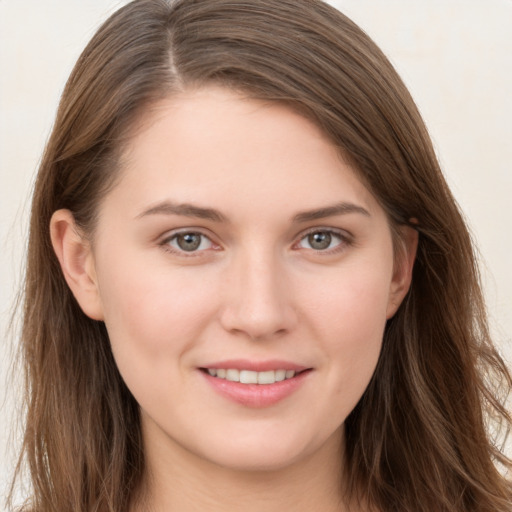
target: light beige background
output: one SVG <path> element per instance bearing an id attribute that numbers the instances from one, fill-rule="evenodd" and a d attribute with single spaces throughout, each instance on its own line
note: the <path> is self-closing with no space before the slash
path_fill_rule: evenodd
<path id="1" fill-rule="evenodd" d="M 362 26 L 386 52 L 408 85 L 426 120 L 448 180 L 466 215 L 481 251 L 481 261 L 493 330 L 506 357 L 512 361 L 512 137 L 512 0 L 339 0 L 331 2 Z M 74 62 L 99 23 L 125 1 L 107 0 L 0 0 L 0 408 L 0 502 L 13 466 L 12 454 L 17 445 L 16 437 L 7 437 L 15 414 L 15 391 L 18 387 L 7 373 L 11 358 L 5 333 L 13 298 L 19 285 L 26 237 L 30 189 L 41 153 L 52 124 L 59 96 Z"/>

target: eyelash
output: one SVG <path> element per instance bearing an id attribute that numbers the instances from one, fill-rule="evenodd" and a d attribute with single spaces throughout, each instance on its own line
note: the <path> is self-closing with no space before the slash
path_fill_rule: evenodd
<path id="1" fill-rule="evenodd" d="M 330 255 L 339 253 L 345 249 L 353 243 L 352 236 L 348 233 L 344 231 L 331 228 L 316 227 L 302 234 L 299 239 L 294 245 L 294 247 L 299 245 L 303 241 L 307 239 L 310 235 L 319 234 L 328 234 L 331 238 L 336 238 L 340 241 L 334 247 L 323 249 L 304 248 L 321 255 Z"/>
<path id="2" fill-rule="evenodd" d="M 310 236 L 316 234 L 328 234 L 331 238 L 336 238 L 340 241 L 333 247 L 327 247 L 326 249 L 302 248 L 320 255 L 331 255 L 342 251 L 353 243 L 352 238 L 347 232 L 330 228 L 320 228 L 311 229 L 301 235 L 293 245 L 294 248 L 299 248 L 300 244 Z M 179 236 L 190 235 L 201 236 L 200 247 L 203 243 L 204 239 L 208 240 L 212 246 L 220 247 L 213 242 L 209 236 L 200 231 L 190 230 L 183 230 L 173 233 L 162 240 L 159 244 L 164 250 L 173 254 L 185 257 L 195 257 L 200 256 L 203 252 L 211 249 L 211 247 L 203 249 L 189 251 L 171 246 L 171 242 L 175 241 Z M 215 247 L 213 250 L 217 250 Z"/>
<path id="3" fill-rule="evenodd" d="M 161 241 L 159 245 L 166 251 L 172 254 L 187 257 L 195 257 L 199 256 L 206 250 L 210 249 L 210 248 L 199 250 L 187 251 L 183 249 L 177 248 L 171 246 L 171 242 L 177 240 L 179 236 L 192 235 L 200 236 L 201 238 L 200 245 L 202 245 L 205 239 L 209 241 L 212 246 L 216 246 L 209 236 L 199 231 L 192 230 L 184 230 L 172 233 L 172 234 Z"/>

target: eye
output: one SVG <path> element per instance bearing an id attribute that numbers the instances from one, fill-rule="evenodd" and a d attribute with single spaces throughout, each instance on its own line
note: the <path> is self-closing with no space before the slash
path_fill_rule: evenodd
<path id="1" fill-rule="evenodd" d="M 167 247 L 174 252 L 182 252 L 191 253 L 211 249 L 214 245 L 212 241 L 204 234 L 197 232 L 189 231 L 191 232 L 183 232 L 177 233 L 166 239 L 162 242 L 163 246 Z"/>
<path id="2" fill-rule="evenodd" d="M 311 249 L 318 251 L 325 251 L 336 248 L 344 243 L 347 243 L 347 238 L 340 233 L 330 230 L 324 229 L 326 230 L 319 230 L 313 231 L 301 238 L 298 244 L 299 248 Z"/>

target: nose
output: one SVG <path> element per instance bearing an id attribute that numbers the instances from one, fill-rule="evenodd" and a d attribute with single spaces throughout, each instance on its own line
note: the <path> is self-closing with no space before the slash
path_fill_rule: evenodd
<path id="1" fill-rule="evenodd" d="M 244 335 L 253 340 L 260 340 L 269 339 L 286 333 L 292 330 L 297 322 L 297 314 L 293 304 L 291 288 L 286 278 L 286 273 L 276 257 L 261 254 L 257 255 L 253 254 L 249 257 L 240 257 L 236 262 L 232 262 L 225 284 L 223 309 L 221 313 L 221 322 L 224 329 L 232 333 Z"/>

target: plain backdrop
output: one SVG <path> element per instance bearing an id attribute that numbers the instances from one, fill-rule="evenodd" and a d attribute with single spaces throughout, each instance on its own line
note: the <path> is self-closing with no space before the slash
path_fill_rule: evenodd
<path id="1" fill-rule="evenodd" d="M 481 265 L 493 333 L 506 358 L 512 362 L 512 213 L 512 31 L 512 0 L 339 0 L 331 2 L 360 25 L 378 43 L 394 64 L 410 89 L 426 121 L 448 181 L 465 214 L 481 252 Z M 125 1 L 110 0 L 0 0 L 0 503 L 13 468 L 13 456 L 20 440 L 11 429 L 15 416 L 19 381 L 7 371 L 11 366 L 12 348 L 16 343 L 15 333 L 8 335 L 7 328 L 14 299 L 21 282 L 31 187 L 43 147 L 51 129 L 60 93 L 77 57 L 100 23 Z"/>

